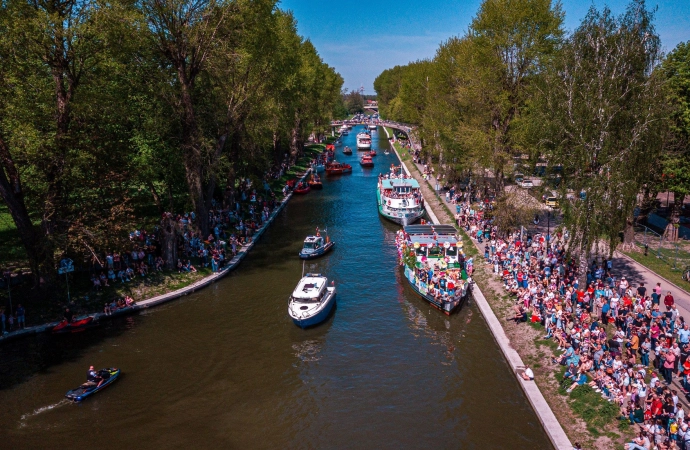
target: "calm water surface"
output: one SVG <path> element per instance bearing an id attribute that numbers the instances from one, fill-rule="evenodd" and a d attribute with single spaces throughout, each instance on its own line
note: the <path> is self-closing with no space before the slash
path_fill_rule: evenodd
<path id="1" fill-rule="evenodd" d="M 398 159 L 381 151 L 387 144 L 385 132 L 374 133 L 374 147 L 380 149 L 373 169 L 361 169 L 357 155 L 345 156 L 338 146 L 336 159 L 353 164 L 354 174 L 324 178 L 324 190 L 293 198 L 240 267 L 221 282 L 182 300 L 86 333 L 72 336 L 41 336 L 0 347 L 0 448 L 213 448 L 486 448 L 549 449 L 551 445 L 472 301 L 450 318 L 431 308 L 410 290 L 397 267 L 394 240 L 398 226 L 378 218 L 375 197 L 376 176 Z M 296 257 L 306 234 L 327 226 L 337 247 L 329 256 L 306 265 L 307 271 L 320 271 L 336 281 L 338 308 L 326 324 L 304 331 L 295 326 L 287 316 L 287 299 L 302 274 L 302 262 Z M 65 391 L 80 384 L 89 365 L 121 367 L 123 379 L 79 406 L 60 401 Z M 344 141 L 355 149 L 356 128 Z"/>

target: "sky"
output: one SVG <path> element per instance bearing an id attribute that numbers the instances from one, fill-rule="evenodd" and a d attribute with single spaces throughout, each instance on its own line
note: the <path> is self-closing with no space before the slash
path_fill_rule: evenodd
<path id="1" fill-rule="evenodd" d="M 292 10 L 298 22 L 298 31 L 302 36 L 311 40 L 324 61 L 333 67 L 344 77 L 344 89 L 356 90 L 363 86 L 366 94 L 374 94 L 373 81 L 384 70 L 420 59 L 433 58 L 439 45 L 450 37 L 463 35 L 477 11 L 482 0 L 375 0 L 365 1 L 281 0 L 280 9 Z M 680 42 L 690 40 L 690 0 L 647 0 L 648 7 L 657 7 L 655 25 L 665 51 L 670 51 Z M 629 0 L 561 0 L 565 15 L 565 28 L 569 31 L 575 30 L 592 4 L 600 9 L 607 5 L 616 15 L 624 12 Z"/>

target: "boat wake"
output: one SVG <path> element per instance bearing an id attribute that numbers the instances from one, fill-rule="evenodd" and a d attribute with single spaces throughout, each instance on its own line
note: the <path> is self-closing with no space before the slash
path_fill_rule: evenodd
<path id="1" fill-rule="evenodd" d="M 311 362 L 320 360 L 323 357 L 319 354 L 321 350 L 321 342 L 314 340 L 309 340 L 299 344 L 293 344 L 292 348 L 296 351 L 295 356 L 304 362 Z"/>
<path id="2" fill-rule="evenodd" d="M 62 400 L 54 404 L 38 408 L 31 413 L 23 414 L 20 419 L 20 426 L 22 427 L 26 426 L 26 421 L 31 418 L 65 405 L 73 403 L 66 399 L 62 399 Z"/>

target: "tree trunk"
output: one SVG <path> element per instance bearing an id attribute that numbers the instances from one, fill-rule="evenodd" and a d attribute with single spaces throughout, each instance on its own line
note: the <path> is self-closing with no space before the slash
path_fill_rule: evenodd
<path id="1" fill-rule="evenodd" d="M 180 96 L 182 111 L 181 137 L 185 168 L 185 174 L 190 194 L 190 199 L 197 216 L 197 225 L 203 236 L 208 235 L 209 231 L 208 215 L 202 183 L 202 167 L 201 152 L 194 106 L 191 94 L 194 83 L 187 75 L 185 65 L 182 61 L 178 66 L 178 75 L 180 83 Z"/>
<path id="2" fill-rule="evenodd" d="M 151 181 L 147 181 L 147 185 L 151 193 L 155 203 L 158 209 L 160 214 L 164 214 L 164 209 L 161 202 L 160 198 L 155 188 L 155 187 Z"/>
<path id="3" fill-rule="evenodd" d="M 166 269 L 173 270 L 176 268 L 177 260 L 177 239 L 178 235 L 177 228 L 177 224 L 172 215 L 168 215 L 161 220 L 162 248 L 162 256 L 165 262 Z"/>
<path id="4" fill-rule="evenodd" d="M 33 286 L 39 285 L 42 281 L 42 265 L 51 262 L 47 256 L 41 241 L 41 237 L 34 227 L 28 213 L 23 197 L 19 172 L 17 171 L 6 144 L 0 136 L 0 194 L 8 208 L 19 233 L 23 245 L 27 253 L 32 274 Z"/>
<path id="5" fill-rule="evenodd" d="M 664 233 L 664 239 L 671 242 L 677 242 L 679 234 L 680 218 L 682 211 L 682 207 L 685 197 L 685 195 L 674 192 L 674 201 L 672 205 L 670 219 Z"/>
<path id="6" fill-rule="evenodd" d="M 626 225 L 623 233 L 623 237 L 622 250 L 631 251 L 636 249 L 635 242 L 634 222 L 633 218 L 627 218 Z"/>

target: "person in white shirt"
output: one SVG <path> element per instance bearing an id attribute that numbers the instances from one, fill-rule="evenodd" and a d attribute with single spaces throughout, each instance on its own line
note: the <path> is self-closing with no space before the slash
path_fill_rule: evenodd
<path id="1" fill-rule="evenodd" d="M 525 369 L 523 373 L 521 375 L 522 378 L 527 381 L 531 381 L 534 380 L 534 374 L 530 367 L 525 367 Z"/>

